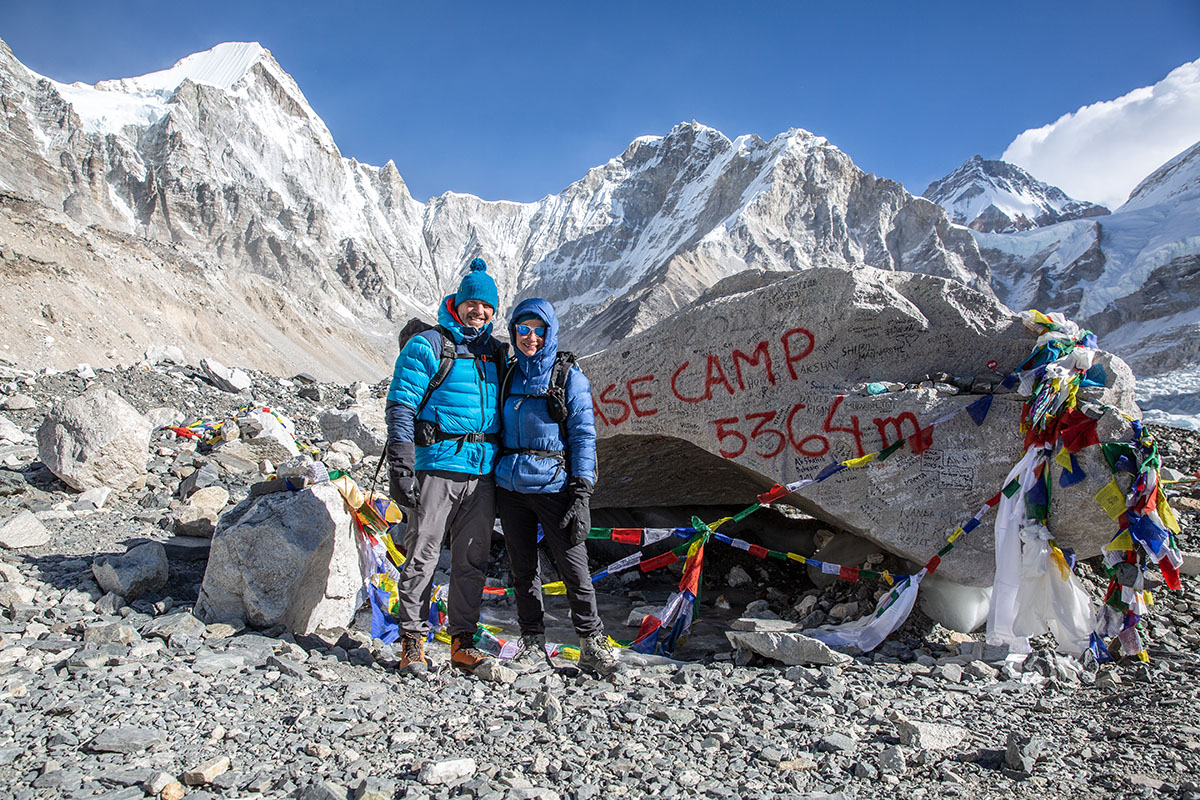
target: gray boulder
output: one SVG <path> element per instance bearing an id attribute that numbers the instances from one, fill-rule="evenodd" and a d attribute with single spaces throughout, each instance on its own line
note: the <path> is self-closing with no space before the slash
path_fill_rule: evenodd
<path id="1" fill-rule="evenodd" d="M 260 628 L 281 624 L 295 633 L 311 633 L 318 628 L 348 627 L 359 605 L 366 577 L 350 518 L 339 491 L 328 483 L 293 493 L 286 491 L 248 498 L 222 517 L 216 530 L 195 614 L 206 622 L 246 623 Z"/>
<path id="2" fill-rule="evenodd" d="M 103 486 L 121 491 L 145 474 L 152 426 L 148 420 L 119 395 L 108 389 L 96 388 L 54 406 L 39 428 L 37 434 L 39 458 L 53 473 L 70 486 L 80 491 Z"/>
<path id="3" fill-rule="evenodd" d="M 751 651 L 789 666 L 806 665 L 836 665 L 846 663 L 852 660 L 850 656 L 834 650 L 824 643 L 798 632 L 776 631 L 732 631 L 726 631 L 726 636 L 732 646 L 738 649 Z"/>
<path id="4" fill-rule="evenodd" d="M 0 546 L 9 549 L 16 549 L 43 545 L 50 541 L 50 534 L 38 518 L 28 510 L 24 510 L 0 523 Z"/>
<path id="5" fill-rule="evenodd" d="M 203 373 L 213 384 L 224 391 L 237 394 L 247 390 L 251 385 L 251 380 L 247 374 L 241 370 L 234 368 L 229 368 L 212 359 L 201 359 L 200 366 Z"/>
<path id="6" fill-rule="evenodd" d="M 163 544 L 156 542 L 147 542 L 130 548 L 125 554 L 118 556 L 98 556 L 93 562 L 92 571 L 97 583 L 103 590 L 120 596 L 129 601 L 164 587 L 168 577 L 168 564 Z"/>
<path id="7" fill-rule="evenodd" d="M 366 455 L 382 455 L 386 442 L 386 424 L 383 399 L 367 398 L 362 403 L 345 410 L 337 409 L 328 409 L 319 416 L 318 421 L 322 434 L 327 441 L 334 442 L 345 440 L 352 442 Z"/>
<path id="8" fill-rule="evenodd" d="M 824 468 L 909 441 L 888 458 L 860 468 L 847 468 L 783 501 L 921 565 L 998 490 L 1024 448 L 1019 422 L 1023 398 L 1016 393 L 988 391 L 1024 362 L 1037 342 L 1018 317 L 992 297 L 948 279 L 861 267 L 855 270 L 811 269 L 787 278 L 764 276 L 757 288 L 743 281 L 711 290 L 704 301 L 582 362 L 593 392 L 601 469 L 593 507 L 723 504 L 749 505 L 772 484 L 817 478 Z M 1111 475 L 1097 447 L 1078 454 L 1088 480 L 1051 493 L 1055 539 L 1084 558 L 1097 554 L 1115 533 L 1114 525 L 1093 497 Z M 990 585 L 995 567 L 990 523 L 959 539 L 955 550 L 942 560 L 939 574 L 968 587 Z M 1099 401 L 1136 417 L 1132 375 L 1121 360 L 1100 350 L 1095 359 L 1107 372 L 1107 388 L 1081 390 L 1080 399 Z M 1099 419 L 1100 440 L 1126 439 L 1129 426 L 1115 410 Z M 967 407 L 990 401 L 989 411 L 978 426 Z M 915 436 L 943 419 L 927 439 Z M 908 387 L 886 392 L 885 383 Z"/>
<path id="9" fill-rule="evenodd" d="M 229 500 L 229 493 L 225 488 L 218 486 L 212 486 L 195 491 L 179 510 L 176 517 L 175 530 L 177 534 L 186 536 L 212 537 L 221 513 Z"/>

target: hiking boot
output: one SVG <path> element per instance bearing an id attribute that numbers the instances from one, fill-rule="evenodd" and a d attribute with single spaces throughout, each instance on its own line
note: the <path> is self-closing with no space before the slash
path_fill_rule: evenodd
<path id="1" fill-rule="evenodd" d="M 451 640 L 451 649 L 450 662 L 452 666 L 467 672 L 472 672 L 489 656 L 474 646 L 474 638 L 471 633 L 454 635 Z"/>
<path id="2" fill-rule="evenodd" d="M 398 671 L 407 674 L 415 674 L 429 670 L 430 664 L 424 653 L 425 636 L 418 633 L 403 633 L 401 639 L 401 657 L 397 667 Z"/>
<path id="3" fill-rule="evenodd" d="M 602 676 L 610 676 L 619 669 L 619 663 L 612 650 L 607 637 L 604 633 L 597 633 L 582 637 L 581 636 L 579 666 Z"/>
<path id="4" fill-rule="evenodd" d="M 545 643 L 545 636 L 541 634 L 527 634 L 521 636 L 516 652 L 509 660 L 510 666 L 521 671 L 530 671 L 549 666 L 549 661 L 546 654 Z"/>

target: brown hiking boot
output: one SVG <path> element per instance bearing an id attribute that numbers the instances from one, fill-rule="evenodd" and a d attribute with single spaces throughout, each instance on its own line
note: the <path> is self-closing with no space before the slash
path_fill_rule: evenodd
<path id="1" fill-rule="evenodd" d="M 450 662 L 452 666 L 467 672 L 472 672 L 489 656 L 474 646 L 474 638 L 471 633 L 454 635 L 451 640 L 451 649 Z"/>
<path id="2" fill-rule="evenodd" d="M 418 633 L 403 633 L 401 639 L 401 657 L 397 668 L 398 672 L 413 674 L 429 670 L 430 664 L 424 653 L 425 636 Z"/>

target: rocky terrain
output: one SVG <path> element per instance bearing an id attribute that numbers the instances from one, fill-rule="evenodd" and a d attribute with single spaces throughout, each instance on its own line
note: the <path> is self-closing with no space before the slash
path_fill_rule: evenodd
<path id="1" fill-rule="evenodd" d="M 875 653 L 793 666 L 731 648 L 723 632 L 731 623 L 748 628 L 774 618 L 836 621 L 871 607 L 879 586 L 841 582 L 817 589 L 797 565 L 758 560 L 733 549 L 710 548 L 695 633 L 670 661 L 622 653 L 625 670 L 607 681 L 557 671 L 464 678 L 442 665 L 423 678 L 398 676 L 393 648 L 372 640 L 362 615 L 350 628 L 308 636 L 200 622 L 192 614 L 204 568 L 204 550 L 174 537 L 198 483 L 223 488 L 233 504 L 261 477 L 253 468 L 239 472 L 162 428 L 152 434 L 148 474 L 125 490 L 100 498 L 71 490 L 42 464 L 32 439 L 51 405 L 91 387 L 110 387 L 143 413 L 176 408 L 185 418 L 219 421 L 244 404 L 268 406 L 293 420 L 298 436 L 334 462 L 318 418 L 324 410 L 378 394 L 382 386 L 320 384 L 251 371 L 242 392 L 221 391 L 196 367 L 166 363 L 35 375 L 9 364 L 0 391 L 0 537 L 26 511 L 45 529 L 45 543 L 0 551 L 0 778 L 13 798 L 267 797 L 356 798 L 812 797 L 1055 796 L 1200 797 L 1200 664 L 1196 657 L 1200 594 L 1193 576 L 1180 594 L 1161 591 L 1145 626 L 1152 661 L 1093 665 L 1055 657 L 1043 640 L 1023 665 L 982 644 L 982 634 L 953 634 L 917 613 Z M 144 541 L 164 543 L 169 564 L 166 585 L 128 601 L 100 588 L 102 565 Z M 598 584 L 606 625 L 615 638 L 631 638 L 630 608 L 663 602 L 676 576 L 652 574 Z M 1200 433 L 1154 427 L 1167 466 L 1187 475 L 1200 471 Z M 1170 494 L 1184 526 L 1183 549 L 1200 518 L 1200 490 L 1182 482 Z M 551 640 L 569 641 L 565 603 L 550 597 Z M 488 600 L 484 616 L 512 632 L 513 610 L 503 601 Z M 375 460 L 368 457 L 350 467 L 358 481 L 368 484 Z M 502 550 L 496 546 L 492 583 L 506 583 Z M 1100 582 L 1086 562 L 1078 571 L 1099 590 Z M 447 648 L 435 642 L 433 658 L 444 666 Z"/>

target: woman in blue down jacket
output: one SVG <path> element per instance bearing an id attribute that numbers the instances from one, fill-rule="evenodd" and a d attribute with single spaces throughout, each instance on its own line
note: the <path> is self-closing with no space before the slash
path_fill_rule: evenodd
<path id="1" fill-rule="evenodd" d="M 577 366 L 571 365 L 565 386 L 565 419 L 561 424 L 552 417 L 551 379 L 557 357 L 557 318 L 550 303 L 537 297 L 522 301 L 512 313 L 509 330 L 516 356 L 516 366 L 509 371 L 503 394 L 501 457 L 496 468 L 497 508 L 502 524 L 513 577 L 521 639 L 512 662 L 532 667 L 546 660 L 541 582 L 538 569 L 537 525 L 540 521 L 546 542 L 567 589 L 573 624 L 580 637 L 580 665 L 603 675 L 612 674 L 618 666 L 603 629 L 588 568 L 586 542 L 591 525 L 589 503 L 596 475 L 595 427 L 589 381 Z"/>

